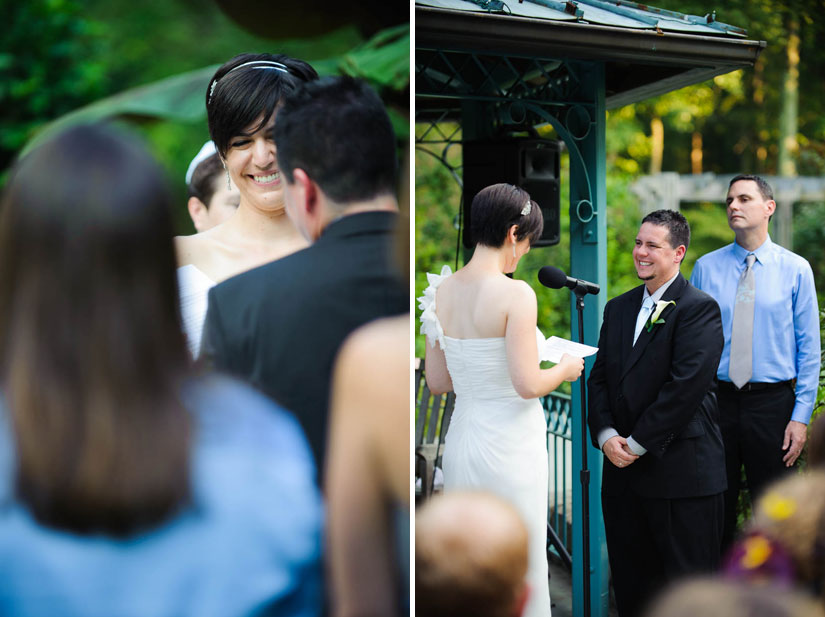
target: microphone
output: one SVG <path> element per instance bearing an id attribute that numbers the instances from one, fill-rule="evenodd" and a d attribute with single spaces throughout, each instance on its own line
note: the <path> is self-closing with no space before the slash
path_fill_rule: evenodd
<path id="1" fill-rule="evenodd" d="M 549 288 L 558 289 L 566 286 L 578 295 L 594 294 L 598 294 L 600 290 L 599 285 L 586 281 L 569 277 L 559 268 L 551 266 L 543 266 L 538 273 L 538 279 L 541 284 Z"/>

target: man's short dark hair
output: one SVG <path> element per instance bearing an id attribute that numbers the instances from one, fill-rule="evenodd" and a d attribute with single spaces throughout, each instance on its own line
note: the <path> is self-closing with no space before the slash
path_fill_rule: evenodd
<path id="1" fill-rule="evenodd" d="M 762 197 L 766 200 L 774 200 L 774 195 L 771 187 L 761 176 L 750 174 L 740 174 L 731 179 L 729 184 L 729 188 L 735 183 L 739 181 L 751 181 L 755 182 Z"/>
<path id="2" fill-rule="evenodd" d="M 525 190 L 512 184 L 501 183 L 488 186 L 478 192 L 472 201 L 470 231 L 474 243 L 494 248 L 501 247 L 505 242 L 508 231 L 512 225 L 518 225 L 516 236 L 519 241 L 527 237 L 532 245 L 540 238 L 543 228 L 543 217 L 538 205 Z M 526 215 L 521 214 L 528 201 L 531 205 L 530 212 Z"/>
<path id="3" fill-rule="evenodd" d="M 277 110 L 273 136 L 276 146 L 280 171 L 288 183 L 294 183 L 294 169 L 301 168 L 333 202 L 343 204 L 368 200 L 384 195 L 394 195 L 398 166 L 394 132 L 382 100 L 365 82 L 349 77 L 328 77 L 304 84 L 285 97 L 282 106 Z"/>
<path id="4" fill-rule="evenodd" d="M 682 214 L 673 210 L 661 209 L 650 213 L 643 218 L 642 223 L 650 223 L 668 228 L 668 241 L 670 245 L 674 249 L 683 244 L 687 250 L 690 243 L 690 228 L 688 222 Z"/>

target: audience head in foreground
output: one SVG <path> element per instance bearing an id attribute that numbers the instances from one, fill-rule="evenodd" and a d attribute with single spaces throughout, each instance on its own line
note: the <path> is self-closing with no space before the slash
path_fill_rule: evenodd
<path id="1" fill-rule="evenodd" d="M 706 578 L 686 580 L 671 587 L 658 598 L 644 615 L 648 617 L 825 617 L 825 611 L 821 604 L 808 595 L 794 590 L 778 589 L 770 586 L 749 584 L 738 581 L 731 581 Z"/>
<path id="2" fill-rule="evenodd" d="M 457 617 L 467 615 L 478 617 L 516 617 L 521 614 L 529 592 L 525 579 L 528 561 L 528 539 L 527 530 L 520 516 L 512 506 L 498 497 L 483 492 L 456 492 L 433 498 L 417 510 L 415 520 L 415 588 L 416 615 L 423 617 Z"/>
<path id="3" fill-rule="evenodd" d="M 243 617 L 268 613 L 274 607 L 295 606 L 295 614 L 315 615 L 320 611 L 320 546 L 321 508 L 310 451 L 295 419 L 249 387 L 226 378 L 194 375 L 188 358 L 178 308 L 171 217 L 172 201 L 160 168 L 136 138 L 106 126 L 79 126 L 65 131 L 32 151 L 15 165 L 0 204 L 0 527 L 0 610 L 3 614 L 76 617 L 133 614 L 184 617 L 208 614 Z"/>
<path id="4" fill-rule="evenodd" d="M 28 154 L 14 169 L 3 200 L 0 227 L 0 361 L 4 399 L 9 408 L 16 437 L 17 463 L 15 489 L 40 522 L 81 532 L 100 530 L 116 534 L 127 534 L 165 519 L 188 497 L 188 448 L 191 421 L 174 395 L 187 366 L 177 308 L 170 198 L 161 170 L 138 142 L 108 128 L 89 126 L 70 129 Z M 42 181 L 46 169 L 51 179 Z"/>
<path id="5" fill-rule="evenodd" d="M 820 593 L 825 577 L 825 471 L 818 469 L 802 474 L 794 474 L 769 484 L 755 503 L 753 515 L 744 535 L 735 542 L 728 558 L 725 569 L 726 576 L 757 582 L 785 586 L 793 584 Z"/>

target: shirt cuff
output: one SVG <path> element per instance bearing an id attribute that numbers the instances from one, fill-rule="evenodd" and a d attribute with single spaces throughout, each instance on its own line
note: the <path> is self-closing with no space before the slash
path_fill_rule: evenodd
<path id="1" fill-rule="evenodd" d="M 601 450 L 603 447 L 605 442 L 611 438 L 619 435 L 618 431 L 612 427 L 608 427 L 603 429 L 602 429 L 598 435 L 597 441 Z"/>
<path id="2" fill-rule="evenodd" d="M 635 454 L 639 456 L 643 455 L 648 451 L 631 436 L 630 435 L 627 439 L 627 444 L 630 450 Z"/>
<path id="3" fill-rule="evenodd" d="M 812 414 L 813 409 L 805 405 L 801 405 L 797 403 L 794 407 L 791 418 L 791 420 L 799 422 L 808 425 Z"/>

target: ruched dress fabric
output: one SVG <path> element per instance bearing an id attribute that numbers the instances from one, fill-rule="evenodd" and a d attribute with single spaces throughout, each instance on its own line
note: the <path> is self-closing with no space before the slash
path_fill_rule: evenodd
<path id="1" fill-rule="evenodd" d="M 194 265 L 188 264 L 177 269 L 180 304 L 183 330 L 186 337 L 188 348 L 194 360 L 199 356 L 203 329 L 208 303 L 208 292 L 216 283 Z"/>
<path id="2" fill-rule="evenodd" d="M 546 425 L 542 407 L 538 399 L 523 399 L 517 393 L 510 378 L 504 338 L 457 339 L 445 335 L 436 313 L 435 291 L 451 273 L 448 266 L 444 266 L 440 275 L 428 274 L 429 287 L 420 299 L 422 334 L 426 334 L 430 345 L 437 343 L 444 352 L 456 399 L 453 413 L 445 440 L 443 459 L 444 490 L 481 489 L 497 494 L 515 506 L 527 525 L 529 537 L 529 558 L 528 579 L 530 594 L 524 617 L 547 617 L 551 614 L 546 553 L 548 490 L 548 458 L 546 444 Z"/>

